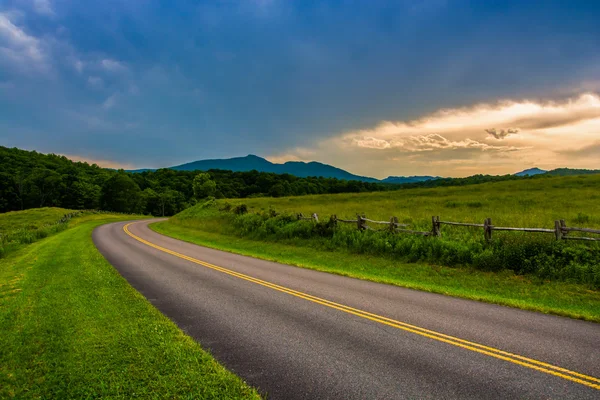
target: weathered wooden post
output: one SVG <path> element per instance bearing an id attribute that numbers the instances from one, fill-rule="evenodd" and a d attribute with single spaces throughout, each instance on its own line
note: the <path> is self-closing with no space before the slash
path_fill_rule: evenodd
<path id="1" fill-rule="evenodd" d="M 390 222 L 389 229 L 390 227 L 390 232 L 393 233 L 395 232 L 398 222 L 398 218 L 394 216 L 392 218 L 391 216 Z"/>
<path id="2" fill-rule="evenodd" d="M 555 220 L 555 232 L 556 240 L 561 240 L 563 239 L 562 228 L 559 220 Z"/>
<path id="3" fill-rule="evenodd" d="M 441 230 L 440 217 L 438 216 L 432 216 L 432 235 L 435 236 L 441 236 Z"/>
<path id="4" fill-rule="evenodd" d="M 357 215 L 357 226 L 359 230 L 365 230 L 367 229 L 366 222 L 364 219 L 365 217 L 364 215 L 362 216 L 358 214 Z"/>
<path id="5" fill-rule="evenodd" d="M 319 221 L 317 213 L 313 213 L 312 216 L 312 218 L 317 224 Z"/>
<path id="6" fill-rule="evenodd" d="M 303 214 L 301 213 L 297 213 L 297 218 L 298 220 L 302 220 L 303 218 Z"/>
<path id="7" fill-rule="evenodd" d="M 337 226 L 337 217 L 335 214 L 330 217 L 330 225 L 334 228 L 338 227 Z"/>
<path id="8" fill-rule="evenodd" d="M 563 238 L 564 237 L 568 234 L 568 232 L 565 220 L 560 219 L 561 232 Z"/>
<path id="9" fill-rule="evenodd" d="M 492 239 L 492 232 L 493 228 L 491 218 L 486 218 L 484 221 L 484 236 L 486 241 L 490 242 Z"/>

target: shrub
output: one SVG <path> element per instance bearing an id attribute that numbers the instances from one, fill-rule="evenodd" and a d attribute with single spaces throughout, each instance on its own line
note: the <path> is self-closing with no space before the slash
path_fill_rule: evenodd
<path id="1" fill-rule="evenodd" d="M 240 204 L 233 209 L 233 213 L 239 215 L 246 214 L 248 211 L 246 204 Z"/>

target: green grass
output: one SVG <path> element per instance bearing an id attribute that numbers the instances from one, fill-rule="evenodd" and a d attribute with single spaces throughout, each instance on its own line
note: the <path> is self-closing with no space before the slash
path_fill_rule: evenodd
<path id="1" fill-rule="evenodd" d="M 0 260 L 0 381 L 0 398 L 54 398 L 58 399 L 103 398 L 214 398 L 259 398 L 257 392 L 221 366 L 192 339 L 186 335 L 134 290 L 102 256 L 93 245 L 91 233 L 96 226 L 108 222 L 133 218 L 121 216 L 95 215 L 80 220 L 69 229 L 20 249 Z"/>
<path id="2" fill-rule="evenodd" d="M 63 231 L 80 223 L 92 220 L 111 218 L 123 218 L 123 215 L 111 214 L 103 211 L 89 210 L 74 210 L 52 207 L 46 207 L 44 208 L 39 208 L 0 214 L 0 258 L 23 247 L 36 241 Z M 126 216 L 131 219 L 140 218 L 140 216 Z"/>
<path id="3" fill-rule="evenodd" d="M 600 227 L 600 176 L 581 176 L 504 182 L 458 187 L 401 190 L 392 192 L 210 201 L 185 210 L 165 223 L 152 225 L 157 231 L 186 240 L 219 248 L 322 270 L 441 293 L 600 322 L 600 243 L 556 242 L 553 235 L 515 232 L 495 232 L 492 243 L 486 243 L 481 229 L 442 226 L 442 238 L 368 231 L 360 232 L 352 225 L 339 225 L 334 229 L 328 222 L 328 215 L 335 214 L 340 218 L 354 218 L 357 213 L 364 213 L 371 218 L 386 221 L 393 215 L 417 230 L 431 230 L 431 216 L 440 215 L 442 220 L 483 223 L 484 218 L 491 217 L 496 225 L 519 227 L 552 227 L 555 219 L 565 219 L 568 226 Z M 298 211 L 308 215 L 317 211 L 322 222 L 297 221 L 295 215 Z M 244 203 L 249 213 L 237 215 L 236 208 Z"/>
<path id="4" fill-rule="evenodd" d="M 171 219 L 174 224 L 245 238 L 287 243 L 326 250 L 347 250 L 354 253 L 372 256 L 386 256 L 398 261 L 409 262 L 423 262 L 455 267 L 468 266 L 484 271 L 512 271 L 519 275 L 534 275 L 540 279 L 584 284 L 593 289 L 600 289 L 600 242 L 556 241 L 553 233 L 495 232 L 491 244 L 485 241 L 482 229 L 442 225 L 442 237 L 424 237 L 404 233 L 394 234 L 373 231 L 359 232 L 355 224 L 339 224 L 335 228 L 329 221 L 328 215 L 334 214 L 343 219 L 356 218 L 356 213 L 363 213 L 372 219 L 387 220 L 394 215 L 414 230 L 431 231 L 431 216 L 439 216 L 445 221 L 482 223 L 485 218 L 491 217 L 495 226 L 524 227 L 553 227 L 556 219 L 565 219 L 568 226 L 600 227 L 600 205 L 599 200 L 600 176 L 583 176 L 514 181 L 457 187 L 428 189 L 410 189 L 388 192 L 311 196 L 274 199 L 270 198 L 235 200 L 200 204 L 185 210 Z M 320 223 L 296 220 L 297 211 L 308 215 L 316 211 L 320 216 Z M 248 213 L 236 212 L 243 207 L 247 208 Z M 582 233 L 570 233 L 571 237 Z"/>
<path id="5" fill-rule="evenodd" d="M 485 218 L 492 218 L 494 224 L 501 226 L 554 228 L 554 220 L 565 219 L 569 226 L 586 226 L 600 228 L 600 174 L 570 177 L 554 177 L 542 179 L 510 181 L 455 187 L 423 189 L 408 189 L 386 192 L 357 193 L 274 198 L 252 198 L 226 201 L 234 205 L 243 203 L 247 205 L 250 212 L 273 209 L 279 212 L 302 213 L 309 215 L 316 212 L 323 219 L 335 214 L 340 218 L 355 218 L 357 213 L 363 214 L 372 219 L 388 221 L 391 216 L 397 216 L 401 222 L 409 223 L 413 227 L 430 230 L 432 216 L 440 216 L 442 220 L 451 221 L 482 223 Z M 464 230 L 443 225 L 442 232 L 447 235 L 453 235 Z M 193 208 L 181 212 L 182 216 L 195 213 Z"/>
<path id="6" fill-rule="evenodd" d="M 40 208 L 10 212 L 0 214 L 0 235 L 5 235 L 22 229 L 33 230 L 38 229 L 50 224 L 54 224 L 66 214 L 73 212 L 74 210 L 52 207 L 46 207 Z"/>

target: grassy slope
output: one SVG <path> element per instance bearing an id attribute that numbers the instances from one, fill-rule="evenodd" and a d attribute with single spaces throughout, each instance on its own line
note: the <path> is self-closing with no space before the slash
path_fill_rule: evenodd
<path id="1" fill-rule="evenodd" d="M 517 276 L 511 272 L 490 273 L 468 268 L 400 262 L 392 257 L 358 255 L 349 250 L 329 251 L 318 240 L 304 239 L 272 239 L 252 240 L 233 234 L 231 227 L 225 225 L 229 220 L 214 210 L 193 207 L 163 223 L 153 224 L 152 228 L 159 232 L 184 240 L 225 250 L 344 275 L 462 297 L 600 322 L 600 292 L 585 285 L 562 282 L 548 282 L 532 276 Z M 549 227 L 555 219 L 566 218 L 568 225 L 600 226 L 600 208 L 597 203 L 600 196 L 600 175 L 485 184 L 461 187 L 404 190 L 393 192 L 312 196 L 273 199 L 265 198 L 221 201 L 217 203 L 247 204 L 251 212 L 267 210 L 271 207 L 280 212 L 302 212 L 306 214 L 317 212 L 323 217 L 333 213 L 341 217 L 351 217 L 359 212 L 376 219 L 388 219 L 392 214 L 415 227 L 428 230 L 432 215 L 439 215 L 445 220 L 482 222 L 485 217 L 492 217 L 495 224 L 512 226 Z M 443 236 L 459 242 L 483 235 L 480 231 L 443 226 Z M 504 233 L 518 239 L 519 233 Z"/>
<path id="2" fill-rule="evenodd" d="M 272 207 L 279 212 L 303 213 L 309 215 L 315 212 L 323 219 L 335 214 L 340 218 L 355 218 L 357 213 L 365 213 L 368 218 L 389 221 L 390 216 L 397 216 L 401 222 L 410 223 L 412 227 L 419 227 L 431 230 L 431 217 L 435 215 L 446 221 L 483 223 L 484 219 L 490 217 L 496 225 L 501 226 L 554 228 L 554 220 L 565 219 L 569 226 L 579 226 L 600 227 L 600 174 L 574 177 L 556 177 L 543 179 L 489 183 L 459 187 L 423 189 L 407 189 L 389 192 L 319 195 L 279 198 L 262 198 L 227 200 L 233 204 L 245 203 L 250 211 L 267 210 Z M 442 231 L 446 236 L 465 231 L 463 229 L 443 226 Z"/>
<path id="3" fill-rule="evenodd" d="M 7 234 L 18 230 L 25 229 L 29 230 L 38 229 L 48 224 L 52 224 L 61 219 L 64 215 L 73 211 L 67 209 L 51 207 L 46 207 L 21 211 L 9 212 L 0 214 L 0 234 Z"/>
<path id="4" fill-rule="evenodd" d="M 258 398 L 257 393 L 221 366 L 196 343 L 153 307 L 112 268 L 95 248 L 90 234 L 96 225 L 125 218 L 121 216 L 96 215 L 87 220 L 79 219 L 77 226 L 30 245 L 0 260 L 0 387 L 0 398 L 158 398 Z"/>

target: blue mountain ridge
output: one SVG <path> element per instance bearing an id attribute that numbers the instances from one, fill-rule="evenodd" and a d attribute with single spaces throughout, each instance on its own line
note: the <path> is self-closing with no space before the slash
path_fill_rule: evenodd
<path id="1" fill-rule="evenodd" d="M 344 170 L 324 163 L 316 162 L 289 161 L 282 164 L 274 163 L 255 155 L 248 155 L 244 157 L 237 157 L 226 159 L 214 159 L 200 160 L 170 167 L 169 169 L 185 171 L 205 171 L 213 169 L 228 170 L 238 172 L 245 172 L 254 170 L 279 174 L 288 174 L 300 177 L 315 177 L 336 178 L 342 180 L 354 180 L 377 183 L 401 184 L 414 183 L 440 179 L 442 178 L 437 176 L 390 176 L 381 180 L 375 178 L 356 175 Z M 552 175 L 566 175 L 599 173 L 600 170 L 581 170 L 561 168 L 550 171 L 543 170 L 536 167 L 515 173 L 514 176 L 530 176 L 543 174 Z M 130 170 L 127 172 L 142 172 L 156 169 L 142 169 Z"/>

